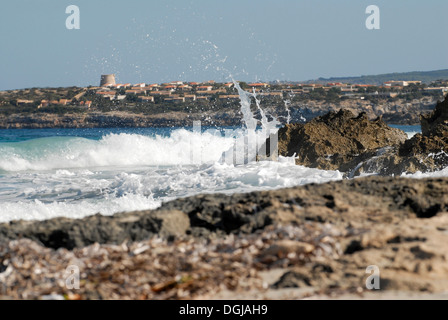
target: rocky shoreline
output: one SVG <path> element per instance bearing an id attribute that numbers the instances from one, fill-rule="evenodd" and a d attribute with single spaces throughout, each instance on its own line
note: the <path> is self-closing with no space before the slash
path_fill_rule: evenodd
<path id="1" fill-rule="evenodd" d="M 54 295 L 71 299 L 111 299 L 116 298 L 151 299 L 214 298 L 229 292 L 243 297 L 278 298 L 287 291 L 290 298 L 329 297 L 351 294 L 361 298 L 366 293 L 374 293 L 365 288 L 366 268 L 370 265 L 377 265 L 381 272 L 381 290 L 373 292 L 378 296 L 397 291 L 403 293 L 443 293 L 448 284 L 446 260 L 448 256 L 448 178 L 428 179 L 416 179 L 385 177 L 366 177 L 322 184 L 314 184 L 281 190 L 257 192 L 227 196 L 217 194 L 196 196 L 167 202 L 155 210 L 117 214 L 109 217 L 97 215 L 78 220 L 59 218 L 40 222 L 16 221 L 0 225 L 0 295 L 13 298 L 38 299 Z M 77 265 L 81 271 L 81 285 L 79 290 L 66 289 L 64 272 L 69 265 Z"/>
<path id="2" fill-rule="evenodd" d="M 144 114 L 125 111 L 115 111 L 103 112 L 91 110 L 83 113 L 68 113 L 64 114 L 48 113 L 32 113 L 0 115 L 0 129 L 31 129 L 54 128 L 99 128 L 122 127 L 179 127 L 192 126 L 194 121 L 200 120 L 205 125 L 230 126 L 242 126 L 242 114 L 235 108 L 221 108 L 202 112 L 176 112 L 172 111 L 154 114 L 150 113 Z M 391 102 L 386 99 L 382 99 L 376 102 L 372 102 L 364 100 L 344 100 L 337 103 L 311 100 L 305 103 L 295 103 L 289 106 L 291 122 L 301 122 L 304 118 L 309 121 L 316 117 L 321 116 L 329 112 L 336 112 L 341 109 L 357 114 L 363 113 L 371 120 L 381 116 L 387 124 L 417 125 L 420 121 L 419 117 L 420 113 L 430 111 L 436 102 L 433 97 L 425 97 L 414 101 L 402 100 Z M 266 112 L 274 116 L 282 123 L 286 121 L 288 114 L 283 103 L 275 104 L 266 102 L 262 107 Z"/>
<path id="3" fill-rule="evenodd" d="M 205 125 L 230 126 L 241 125 L 241 117 L 236 116 L 236 112 L 230 111 L 225 113 L 210 115 L 206 113 L 202 114 L 192 114 L 181 112 L 174 112 L 152 115 L 146 115 L 134 113 L 120 112 L 114 112 L 100 113 L 96 112 L 84 114 L 67 114 L 63 115 L 51 114 L 17 114 L 6 116 L 0 115 L 0 129 L 32 129 L 55 128 L 69 128 L 73 129 L 86 128 L 134 128 L 157 127 L 178 127 L 193 126 L 193 121 L 199 120 Z"/>

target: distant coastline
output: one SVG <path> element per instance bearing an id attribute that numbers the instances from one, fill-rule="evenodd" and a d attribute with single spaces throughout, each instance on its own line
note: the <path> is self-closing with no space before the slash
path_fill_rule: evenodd
<path id="1" fill-rule="evenodd" d="M 197 114 L 190 115 L 182 112 L 175 112 L 157 115 L 151 115 L 137 114 L 125 112 L 118 112 L 98 113 L 97 112 L 85 114 L 66 114 L 62 115 L 54 114 L 16 114 L 8 116 L 0 116 L 0 129 L 32 129 L 55 128 L 126 128 L 163 127 L 184 127 L 193 125 L 193 121 L 200 120 L 203 125 L 230 126 L 241 125 L 241 119 L 234 117 L 210 119 L 209 117 Z"/>
<path id="2" fill-rule="evenodd" d="M 124 127 L 132 128 L 155 127 L 191 127 L 194 121 L 201 121 L 203 126 L 241 126 L 243 122 L 240 112 L 235 110 L 223 111 L 215 112 L 195 113 L 179 112 L 169 112 L 152 115 L 121 111 L 77 113 L 56 114 L 40 113 L 25 113 L 6 115 L 0 115 L 0 129 L 31 129 L 54 128 L 101 128 Z M 399 111 L 380 113 L 386 123 L 398 125 L 419 125 L 419 114 L 431 111 L 437 101 L 420 101 L 418 105 L 411 106 L 408 112 Z M 331 110 L 348 109 L 357 114 L 367 110 L 354 104 L 336 105 L 331 104 L 323 106 L 314 105 L 302 107 L 301 112 L 292 109 L 291 123 L 298 122 L 308 121 Z M 272 108 L 269 114 L 277 118 L 281 124 L 285 124 L 286 114 L 282 108 L 276 109 Z M 369 118 L 373 118 L 378 115 L 368 109 Z"/>
<path id="3" fill-rule="evenodd" d="M 212 114 L 206 114 L 195 113 L 191 114 L 183 112 L 170 112 L 161 114 L 153 115 L 138 114 L 129 112 L 113 112 L 101 113 L 95 112 L 84 114 L 15 114 L 7 116 L 0 115 L 0 129 L 32 129 L 55 128 L 139 128 L 152 127 L 156 128 L 177 127 L 189 127 L 193 126 L 193 121 L 201 121 L 202 126 L 240 126 L 243 124 L 242 115 L 234 111 L 232 112 L 220 112 Z M 394 125 L 419 125 L 419 114 L 428 112 L 434 108 L 432 104 L 413 109 L 415 110 L 406 114 L 394 112 L 390 113 L 386 113 L 382 115 L 386 123 Z M 304 109 L 304 118 L 308 121 L 330 110 L 342 109 L 333 106 L 316 110 L 308 109 Z M 269 113 L 279 119 L 281 124 L 285 123 L 284 116 L 276 113 Z M 296 115 L 290 119 L 292 123 L 303 121 Z M 356 113 L 362 112 L 362 110 L 354 108 Z"/>
<path id="4" fill-rule="evenodd" d="M 101 87 L 33 88 L 18 90 L 0 91 L 0 129 L 25 128 L 29 129 L 40 128 L 164 127 L 177 127 L 192 126 L 193 122 L 199 120 L 205 125 L 228 126 L 238 126 L 242 124 L 242 116 L 240 112 L 240 97 L 233 83 L 217 83 L 210 81 L 203 83 L 174 81 L 169 83 L 155 84 L 128 84 L 102 83 Z M 266 114 L 276 118 L 280 123 L 308 121 L 327 112 L 346 108 L 356 114 L 363 112 L 371 119 L 382 117 L 385 123 L 403 125 L 418 125 L 420 114 L 431 111 L 435 105 L 448 91 L 448 81 L 442 80 L 433 81 L 429 85 L 417 80 L 399 81 L 391 80 L 379 85 L 368 85 L 337 82 L 319 83 L 251 83 L 239 82 L 239 86 L 244 90 L 255 94 Z M 253 111 L 256 117 L 258 110 L 252 98 Z"/>

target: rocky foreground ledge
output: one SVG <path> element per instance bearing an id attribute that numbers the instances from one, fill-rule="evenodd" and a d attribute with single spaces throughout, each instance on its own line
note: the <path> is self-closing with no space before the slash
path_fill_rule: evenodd
<path id="1" fill-rule="evenodd" d="M 448 178 L 430 179 L 416 179 L 381 177 L 369 177 L 321 184 L 315 184 L 280 190 L 230 195 L 201 195 L 172 201 L 155 210 L 117 214 L 113 216 L 97 215 L 77 220 L 61 218 L 38 222 L 17 221 L 0 225 L 0 297 L 33 299 L 57 297 L 69 299 L 109 299 L 114 298 L 155 299 L 208 298 L 284 299 L 312 297 L 335 297 L 347 295 L 380 297 L 396 292 L 407 295 L 442 294 L 448 287 Z M 376 265 L 380 271 L 380 289 L 373 292 L 366 289 L 366 267 Z M 80 288 L 71 290 L 66 287 L 66 267 L 76 265 L 80 270 Z"/>

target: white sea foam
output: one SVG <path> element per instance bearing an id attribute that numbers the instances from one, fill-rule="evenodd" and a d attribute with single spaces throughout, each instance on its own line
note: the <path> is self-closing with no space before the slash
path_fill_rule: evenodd
<path id="1" fill-rule="evenodd" d="M 413 131 L 410 131 L 406 132 L 406 133 L 408 137 L 409 140 L 411 138 L 416 134 L 421 132 Z"/>
<path id="2" fill-rule="evenodd" d="M 415 173 L 411 174 L 405 174 L 407 173 L 402 174 L 402 177 L 415 178 L 429 178 L 448 177 L 448 167 L 438 171 L 423 173 L 419 171 Z"/>
<path id="3" fill-rule="evenodd" d="M 319 183 L 343 178 L 339 171 L 326 171 L 298 166 L 284 158 L 279 162 L 255 162 L 244 165 L 232 165 L 216 163 L 199 165 L 152 167 L 123 171 L 123 168 L 93 171 L 82 169 L 59 170 L 48 172 L 20 172 L 0 177 L 0 200 L 3 204 L 0 210 L 0 221 L 7 221 L 16 219 L 39 220 L 60 216 L 78 218 L 100 212 L 107 215 L 122 211 L 150 209 L 159 206 L 161 202 L 202 193 L 220 193 L 249 192 L 257 190 L 268 190 L 311 183 Z M 19 190 L 13 186 L 19 184 L 23 187 Z"/>
<path id="4" fill-rule="evenodd" d="M 0 222 L 5 222 L 15 220 L 44 220 L 61 216 L 73 218 L 80 218 L 97 213 L 105 215 L 111 215 L 118 212 L 127 211 L 152 209 L 160 206 L 160 201 L 156 201 L 150 197 L 146 197 L 135 195 L 128 195 L 123 197 L 107 199 L 95 202 L 86 200 L 79 202 L 55 201 L 48 203 L 39 200 L 27 201 L 9 202 L 2 204 L 0 218 Z"/>
<path id="5" fill-rule="evenodd" d="M 202 163 L 212 163 L 219 160 L 223 152 L 230 148 L 235 140 L 231 137 L 225 137 L 210 133 L 195 133 L 184 129 L 180 129 L 175 131 L 168 137 L 158 135 L 154 137 L 125 133 L 105 135 L 101 140 L 92 140 L 81 138 L 47 138 L 11 144 L 4 144 L 0 146 L 0 170 L 11 172 L 17 171 L 34 170 L 38 171 L 60 169 L 129 166 L 180 165 L 192 164 L 192 152 L 199 152 Z"/>

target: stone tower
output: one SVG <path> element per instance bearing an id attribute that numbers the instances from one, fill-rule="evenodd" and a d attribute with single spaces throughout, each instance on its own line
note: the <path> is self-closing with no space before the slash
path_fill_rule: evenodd
<path id="1" fill-rule="evenodd" d="M 110 74 L 108 75 L 101 75 L 100 87 L 101 86 L 105 86 L 106 84 L 115 85 L 116 83 L 115 79 L 115 75 L 114 74 Z"/>

